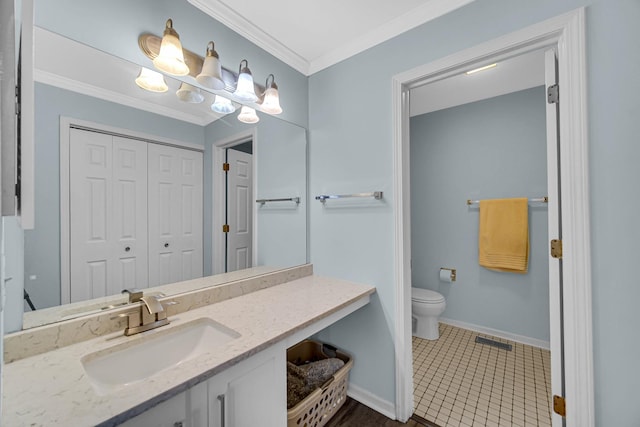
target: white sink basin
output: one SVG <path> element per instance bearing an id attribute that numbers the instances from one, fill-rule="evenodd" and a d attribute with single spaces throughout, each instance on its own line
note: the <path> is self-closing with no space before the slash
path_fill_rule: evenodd
<path id="1" fill-rule="evenodd" d="M 239 337 L 239 333 L 210 319 L 199 319 L 194 321 L 166 329 L 159 329 L 137 339 L 103 350 L 83 356 L 81 362 L 88 377 L 98 394 L 108 394 L 137 382 L 151 377 L 205 353 L 216 351 L 222 345 Z"/>

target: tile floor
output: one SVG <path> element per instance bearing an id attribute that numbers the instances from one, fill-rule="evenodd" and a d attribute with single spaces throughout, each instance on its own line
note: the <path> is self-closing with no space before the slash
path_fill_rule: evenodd
<path id="1" fill-rule="evenodd" d="M 551 393 L 550 374 L 550 351 L 540 349 L 440 323 L 440 338 L 434 342 L 413 337 L 414 389 L 415 414 L 442 427 L 476 427 L 480 426 L 495 427 L 509 426 L 520 427 L 539 426 L 546 427 L 551 425 L 550 400 Z M 474 343 L 477 335 L 513 345 L 511 352 L 488 345 Z"/>

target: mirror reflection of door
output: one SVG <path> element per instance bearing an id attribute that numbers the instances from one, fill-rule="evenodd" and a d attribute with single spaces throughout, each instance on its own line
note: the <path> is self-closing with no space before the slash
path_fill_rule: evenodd
<path id="1" fill-rule="evenodd" d="M 226 175 L 226 223 L 228 227 L 226 234 L 225 272 L 229 272 L 252 267 L 252 235 L 253 190 L 252 186 L 253 176 L 252 141 L 248 141 L 226 150 L 226 163 L 228 167 Z"/>
<path id="2" fill-rule="evenodd" d="M 69 169 L 69 217 L 63 220 L 69 221 L 69 254 L 62 254 L 64 258 L 69 257 L 70 277 L 69 300 L 73 302 L 118 294 L 124 289 L 144 288 L 196 278 L 203 276 L 202 205 L 202 152 L 159 144 L 97 131 L 72 129 L 70 136 L 70 157 L 68 165 L 60 167 Z"/>

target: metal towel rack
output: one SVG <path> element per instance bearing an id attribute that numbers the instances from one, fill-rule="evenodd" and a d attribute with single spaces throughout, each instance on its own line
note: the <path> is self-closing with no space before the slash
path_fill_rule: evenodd
<path id="1" fill-rule="evenodd" d="M 262 199 L 257 199 L 256 202 L 261 204 L 262 206 L 266 203 L 273 202 L 281 202 L 290 201 L 294 202 L 297 204 L 301 203 L 300 202 L 300 197 L 292 197 L 288 198 L 282 198 Z"/>
<path id="2" fill-rule="evenodd" d="M 315 197 L 315 199 L 321 201 L 323 204 L 328 199 L 356 198 L 368 197 L 372 197 L 378 200 L 383 198 L 383 191 L 373 191 L 375 192 L 362 193 L 358 193 L 339 195 L 320 195 Z"/>
<path id="3" fill-rule="evenodd" d="M 548 196 L 543 196 L 545 197 L 536 198 L 532 198 L 528 199 L 529 204 L 530 203 L 548 203 Z M 469 206 L 480 203 L 480 200 L 472 200 L 468 199 L 466 202 Z"/>

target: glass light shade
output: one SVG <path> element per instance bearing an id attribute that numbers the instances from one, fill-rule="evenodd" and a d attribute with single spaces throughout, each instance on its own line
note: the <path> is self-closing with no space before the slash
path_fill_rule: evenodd
<path id="1" fill-rule="evenodd" d="M 183 82 L 180 87 L 176 93 L 177 97 L 182 101 L 190 103 L 199 103 L 203 102 L 204 98 L 200 91 L 200 89 L 189 84 Z"/>
<path id="2" fill-rule="evenodd" d="M 158 69 L 167 73 L 178 76 L 184 76 L 189 73 L 189 69 L 185 62 L 182 47 L 177 33 L 172 27 L 172 19 L 167 20 L 167 21 L 161 44 L 159 55 L 153 61 L 154 66 Z"/>
<path id="3" fill-rule="evenodd" d="M 211 106 L 211 109 L 215 112 L 222 114 L 227 114 L 235 112 L 236 108 L 235 107 L 230 100 L 222 96 L 216 95 L 214 102 Z"/>
<path id="4" fill-rule="evenodd" d="M 238 116 L 238 120 L 244 123 L 253 124 L 251 123 L 256 123 L 260 120 L 256 113 L 255 109 L 245 106 L 243 106 Z"/>
<path id="5" fill-rule="evenodd" d="M 144 67 L 142 67 L 140 72 L 138 76 L 135 80 L 136 84 L 143 89 L 153 92 L 160 93 L 165 92 L 169 89 L 167 85 L 162 74 L 149 69 Z"/>
<path id="6" fill-rule="evenodd" d="M 257 101 L 258 97 L 255 93 L 253 79 L 246 60 L 242 60 L 240 66 L 240 70 L 237 83 L 236 89 L 233 95 L 239 99 L 239 100 L 249 102 L 253 102 Z M 248 66 L 242 67 L 243 62 Z"/>
<path id="7" fill-rule="evenodd" d="M 279 114 L 283 111 L 280 105 L 279 100 L 279 96 L 277 88 L 271 87 L 266 90 L 263 103 L 262 102 L 261 109 L 262 111 L 271 114 Z"/>
<path id="8" fill-rule="evenodd" d="M 211 89 L 220 90 L 225 88 L 225 84 L 222 78 L 222 70 L 218 55 L 213 46 L 214 46 L 213 42 L 209 42 L 206 55 L 201 72 L 195 79 L 203 86 Z"/>

